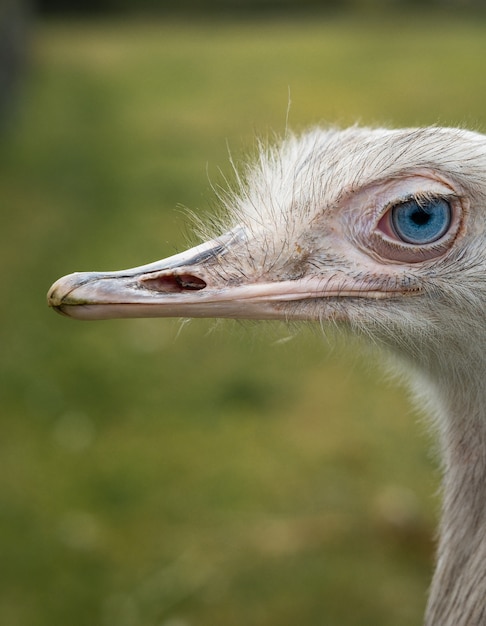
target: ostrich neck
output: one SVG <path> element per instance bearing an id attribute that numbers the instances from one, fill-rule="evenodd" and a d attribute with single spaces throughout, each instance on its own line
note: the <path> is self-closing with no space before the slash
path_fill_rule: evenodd
<path id="1" fill-rule="evenodd" d="M 426 626 L 483 626 L 486 622 L 486 395 L 485 384 L 479 372 L 470 372 L 453 386 L 439 385 L 438 390 L 441 399 L 438 403 L 441 408 L 441 439 L 443 458 L 443 509 L 440 527 L 437 567 L 432 583 L 425 622 Z"/>

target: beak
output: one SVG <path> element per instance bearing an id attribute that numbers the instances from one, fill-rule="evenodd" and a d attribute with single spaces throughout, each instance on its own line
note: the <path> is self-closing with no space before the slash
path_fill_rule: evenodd
<path id="1" fill-rule="evenodd" d="M 223 279 L 220 270 L 224 263 L 224 257 L 236 245 L 244 240 L 241 229 L 235 229 L 227 234 L 171 257 L 143 266 L 115 272 L 90 272 L 74 273 L 63 277 L 53 284 L 47 295 L 48 304 L 58 312 L 69 317 L 86 320 L 144 317 L 210 317 L 256 319 L 282 319 L 282 303 L 317 296 L 303 286 L 295 292 L 295 281 L 273 282 L 245 282 L 241 279 Z"/>
<path id="2" fill-rule="evenodd" d="M 244 276 L 229 274 L 223 271 L 225 264 L 231 268 L 225 257 L 240 245 L 242 253 L 247 251 L 243 229 L 238 228 L 218 238 L 161 261 L 123 271 L 75 273 L 65 276 L 53 284 L 47 296 L 48 304 L 58 312 L 69 317 L 86 320 L 144 317 L 199 317 L 255 319 L 319 319 L 320 306 L 298 306 L 304 303 L 316 303 L 318 299 L 346 296 L 380 298 L 390 295 L 379 291 L 363 290 L 363 286 L 333 272 L 330 276 L 320 275 L 288 280 L 266 280 L 259 278 L 253 280 Z M 238 256 L 231 255 L 232 262 Z"/>
<path id="3" fill-rule="evenodd" d="M 261 319 L 280 319 L 284 316 L 281 309 L 282 303 L 292 300 L 313 297 L 311 293 L 295 293 L 295 281 L 243 283 L 239 281 L 224 281 L 219 272 L 210 272 L 211 266 L 219 266 L 230 247 L 232 240 L 238 239 L 238 235 L 233 233 L 226 237 L 211 241 L 176 255 L 151 264 L 121 271 L 101 273 L 97 272 L 74 273 L 63 277 L 54 283 L 47 294 L 48 304 L 58 312 L 69 317 L 87 320 L 138 317 L 207 317 Z"/>

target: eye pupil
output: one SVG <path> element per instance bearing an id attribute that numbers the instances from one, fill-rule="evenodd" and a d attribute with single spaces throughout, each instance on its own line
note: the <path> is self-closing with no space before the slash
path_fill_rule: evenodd
<path id="1" fill-rule="evenodd" d="M 422 226 L 426 224 L 430 221 L 430 214 L 425 211 L 421 209 L 416 211 L 411 215 L 411 218 L 415 224 L 419 225 L 417 226 Z"/>
<path id="2" fill-rule="evenodd" d="M 450 226 L 452 215 L 451 207 L 448 201 L 443 198 L 434 198 L 419 202 L 417 199 L 411 199 L 397 205 L 392 208 L 391 218 L 393 228 L 397 236 L 405 242 L 418 245 L 431 243 L 439 239 L 446 233 Z"/>

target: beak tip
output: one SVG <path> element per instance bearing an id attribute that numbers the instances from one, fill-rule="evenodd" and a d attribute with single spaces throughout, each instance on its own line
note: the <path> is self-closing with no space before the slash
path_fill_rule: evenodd
<path id="1" fill-rule="evenodd" d="M 62 307 L 63 296 L 63 292 L 58 287 L 58 281 L 55 282 L 49 290 L 47 294 L 47 303 L 48 307 L 52 309 L 59 314 L 63 316 L 67 316 Z"/>
<path id="2" fill-rule="evenodd" d="M 66 315 L 66 314 L 63 310 L 63 305 L 65 305 L 69 296 L 80 284 L 80 273 L 74 273 L 62 277 L 52 284 L 47 293 L 47 303 L 50 308 L 61 314 Z"/>
<path id="3" fill-rule="evenodd" d="M 47 294 L 47 303 L 49 307 L 56 309 L 61 305 L 62 299 L 59 295 L 56 285 L 58 284 L 56 283 L 51 286 Z"/>
<path id="4" fill-rule="evenodd" d="M 72 274 L 67 276 L 62 277 L 52 284 L 48 291 L 47 296 L 47 302 L 50 307 L 55 308 L 61 305 L 63 301 L 66 296 L 72 289 Z"/>

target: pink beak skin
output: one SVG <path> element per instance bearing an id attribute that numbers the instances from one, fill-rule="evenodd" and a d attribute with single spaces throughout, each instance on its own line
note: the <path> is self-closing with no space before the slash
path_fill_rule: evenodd
<path id="1" fill-rule="evenodd" d="M 232 244 L 242 240 L 239 231 L 235 230 L 221 237 L 157 262 L 127 270 L 101 273 L 97 272 L 74 273 L 61 278 L 52 285 L 47 296 L 49 306 L 65 316 L 83 320 L 96 320 L 116 318 L 155 317 L 197 317 L 259 319 L 318 319 L 318 307 L 288 306 L 294 303 L 332 297 L 364 297 L 377 299 L 388 297 L 393 294 L 380 291 L 369 291 L 342 275 L 337 279 L 335 272 L 292 280 L 268 282 L 262 281 L 227 281 L 207 270 L 208 266 L 222 259 Z"/>

